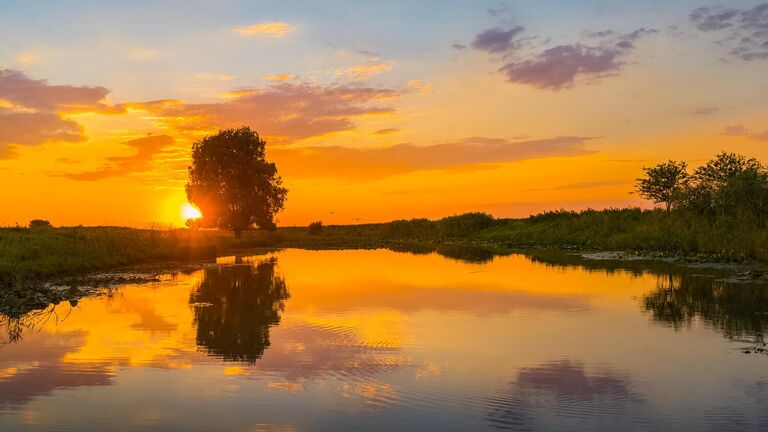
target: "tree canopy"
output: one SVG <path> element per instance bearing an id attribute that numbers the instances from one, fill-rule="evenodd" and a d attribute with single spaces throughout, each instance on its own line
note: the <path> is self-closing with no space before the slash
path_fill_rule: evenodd
<path id="1" fill-rule="evenodd" d="M 685 162 L 669 161 L 650 168 L 644 168 L 645 176 L 637 181 L 636 187 L 639 195 L 656 203 L 665 203 L 668 209 L 673 207 L 687 213 L 723 221 L 728 220 L 743 226 L 747 225 L 762 228 L 768 220 L 768 170 L 758 160 L 729 152 L 722 152 L 693 171 L 693 175 L 688 175 Z"/>
<path id="2" fill-rule="evenodd" d="M 202 214 L 202 219 L 197 223 L 201 226 L 233 230 L 237 237 L 245 230 L 255 226 L 270 230 L 276 228 L 275 215 L 283 209 L 287 193 L 277 172 L 277 167 L 265 159 L 265 150 L 266 142 L 259 137 L 258 133 L 247 127 L 223 130 L 194 143 L 192 149 L 192 164 L 189 168 L 189 180 L 186 186 L 188 201 L 198 207 Z"/>
<path id="3" fill-rule="evenodd" d="M 687 167 L 686 162 L 678 162 L 670 160 L 653 167 L 647 167 L 643 168 L 645 176 L 638 179 L 636 185 L 639 195 L 658 204 L 665 204 L 667 211 L 671 208 L 674 196 L 684 187 L 688 178 Z"/>

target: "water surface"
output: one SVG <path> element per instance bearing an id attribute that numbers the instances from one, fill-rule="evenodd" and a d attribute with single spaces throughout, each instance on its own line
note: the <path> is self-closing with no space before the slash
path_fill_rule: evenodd
<path id="1" fill-rule="evenodd" d="M 0 430 L 115 431 L 128 430 L 231 431 L 372 430 L 768 430 L 768 357 L 763 352 L 762 334 L 768 319 L 768 285 L 728 283 L 704 269 L 648 268 L 645 264 L 585 262 L 572 257 L 488 256 L 476 253 L 412 254 L 387 251 L 319 251 L 285 250 L 262 255 L 222 258 L 218 264 L 191 273 L 163 276 L 159 282 L 127 286 L 72 304 L 64 302 L 18 319 L 0 318 Z"/>

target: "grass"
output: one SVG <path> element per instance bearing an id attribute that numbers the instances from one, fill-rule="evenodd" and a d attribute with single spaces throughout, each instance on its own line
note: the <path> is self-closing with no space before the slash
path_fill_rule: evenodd
<path id="1" fill-rule="evenodd" d="M 280 228 L 277 232 L 251 231 L 236 240 L 230 233 L 219 231 L 172 230 L 166 231 L 112 227 L 24 228 L 0 228 L 0 289 L 8 291 L 45 279 L 145 263 L 207 259 L 241 249 L 260 247 L 295 247 L 311 249 L 354 248 L 386 248 L 416 252 L 437 252 L 452 258 L 481 262 L 510 248 L 544 246 L 660 253 L 682 255 L 703 255 L 709 258 L 734 261 L 753 260 L 768 262 L 768 229 L 757 229 L 730 219 L 707 220 L 682 213 L 669 213 L 657 210 L 617 209 L 613 210 L 573 212 L 550 212 L 523 219 L 496 219 L 480 213 L 471 213 L 432 221 L 424 219 L 401 220 L 388 223 L 339 226 L 322 226 L 321 230 L 298 227 Z"/>

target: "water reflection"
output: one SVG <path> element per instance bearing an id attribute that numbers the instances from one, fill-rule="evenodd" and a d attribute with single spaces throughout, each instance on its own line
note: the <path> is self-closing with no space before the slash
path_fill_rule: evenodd
<path id="1" fill-rule="evenodd" d="M 500 429 L 522 431 L 533 430 L 537 426 L 548 430 L 555 424 L 569 424 L 571 429 L 575 429 L 575 422 L 589 419 L 591 425 L 615 425 L 628 421 L 637 405 L 643 403 L 643 397 L 636 391 L 627 373 L 604 367 L 597 368 L 593 371 L 588 371 L 583 363 L 564 359 L 520 369 L 515 382 L 507 389 L 487 401 L 490 408 L 487 418 L 491 425 Z"/>
<path id="2" fill-rule="evenodd" d="M 642 298 L 643 309 L 650 312 L 655 320 L 668 324 L 677 329 L 690 324 L 694 319 L 699 318 L 710 324 L 728 337 L 761 336 L 768 327 L 768 283 L 735 283 L 720 279 L 714 279 L 697 275 L 671 275 L 658 276 L 657 289 Z"/>
<path id="3" fill-rule="evenodd" d="M 275 273 L 276 259 L 269 259 L 253 265 L 236 265 L 205 268 L 202 280 L 197 288 L 191 295 L 189 301 L 195 308 L 195 324 L 197 328 L 196 340 L 198 345 L 212 355 L 232 361 L 254 362 L 262 356 L 265 350 L 270 344 L 269 332 L 271 327 L 280 323 L 280 315 L 284 308 L 284 301 L 290 296 L 284 279 Z"/>
<path id="4" fill-rule="evenodd" d="M 715 273 L 694 269 L 633 262 L 587 261 L 568 253 L 560 262 L 551 254 L 534 258 L 520 254 L 489 259 L 483 250 L 456 251 L 450 260 L 432 250 L 418 255 L 381 250 L 333 251 L 284 250 L 259 256 L 223 258 L 218 265 L 155 283 L 133 284 L 104 296 L 84 298 L 76 307 L 64 302 L 22 317 L 27 320 L 2 321 L 8 344 L 0 347 L 0 431 L 30 430 L 99 431 L 119 423 L 123 430 L 341 430 L 718 430 L 759 429 L 768 423 L 764 408 L 768 395 L 766 357 L 741 355 L 732 341 L 719 336 L 763 332 L 767 323 L 759 312 L 768 302 L 763 286 L 728 283 Z M 683 331 L 671 331 L 694 323 Z"/>

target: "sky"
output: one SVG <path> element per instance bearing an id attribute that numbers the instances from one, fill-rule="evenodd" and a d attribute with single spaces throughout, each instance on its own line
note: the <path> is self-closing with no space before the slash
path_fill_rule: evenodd
<path id="1" fill-rule="evenodd" d="M 723 150 L 768 160 L 768 4 L 757 1 L 523 1 L 238 1 L 0 2 L 0 226 L 23 225 L 38 217 L 59 225 L 181 226 L 191 143 L 224 128 L 248 125 L 267 140 L 267 158 L 275 163 L 289 191 L 285 211 L 278 216 L 279 225 L 303 225 L 319 219 L 327 224 L 377 222 L 416 217 L 434 218 L 471 211 L 484 211 L 499 217 L 522 217 L 545 210 L 649 206 L 631 193 L 642 168 L 668 159 L 685 160 L 694 167 Z"/>

